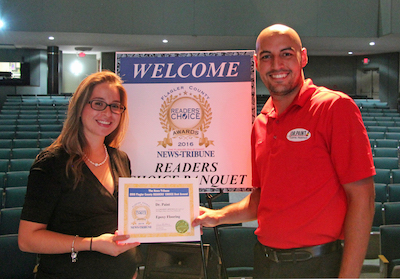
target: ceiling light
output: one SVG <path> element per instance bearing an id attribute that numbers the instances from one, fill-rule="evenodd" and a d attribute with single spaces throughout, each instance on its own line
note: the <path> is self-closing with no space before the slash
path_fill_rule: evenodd
<path id="1" fill-rule="evenodd" d="M 4 27 L 5 25 L 4 21 L 2 20 L 0 20 L 0 29 Z"/>
<path id="2" fill-rule="evenodd" d="M 54 40 L 56 38 L 52 36 L 49 36 L 48 39 L 50 40 Z"/>
<path id="3" fill-rule="evenodd" d="M 351 55 L 354 53 L 351 51 L 349 51 L 348 54 Z"/>
<path id="4" fill-rule="evenodd" d="M 374 46 L 375 44 L 375 42 L 370 42 L 369 44 L 370 46 Z"/>
<path id="5" fill-rule="evenodd" d="M 78 75 L 81 74 L 83 70 L 83 66 L 80 62 L 76 61 L 75 61 L 70 65 L 70 69 L 71 71 L 74 75 Z"/>
<path id="6" fill-rule="evenodd" d="M 162 43 L 163 42 L 164 43 L 168 43 L 168 40 L 167 39 L 163 39 Z"/>

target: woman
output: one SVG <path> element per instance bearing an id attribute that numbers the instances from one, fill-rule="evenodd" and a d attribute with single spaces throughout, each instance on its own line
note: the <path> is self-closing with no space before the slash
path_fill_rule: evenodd
<path id="1" fill-rule="evenodd" d="M 127 95 L 119 77 L 111 72 L 105 71 L 90 75 L 82 81 L 71 98 L 65 123 L 62 132 L 52 145 L 39 154 L 30 171 L 24 207 L 22 213 L 19 230 L 19 246 L 22 251 L 40 254 L 40 262 L 36 278 L 127 278 L 131 279 L 136 277 L 136 247 L 140 243 L 118 244 L 118 241 L 129 239 L 129 235 L 117 235 L 117 202 L 118 176 L 130 177 L 130 161 L 126 154 L 118 149 L 126 130 L 128 118 L 126 109 Z"/>

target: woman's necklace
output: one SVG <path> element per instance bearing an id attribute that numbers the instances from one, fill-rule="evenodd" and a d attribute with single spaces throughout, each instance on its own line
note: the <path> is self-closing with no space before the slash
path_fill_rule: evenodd
<path id="1" fill-rule="evenodd" d="M 90 163 L 96 167 L 102 166 L 107 160 L 108 158 L 108 154 L 106 146 L 103 144 L 105 152 L 106 156 L 105 154 L 105 159 L 100 163 L 96 163 L 90 160 L 86 154 L 84 154 L 85 159 Z"/>

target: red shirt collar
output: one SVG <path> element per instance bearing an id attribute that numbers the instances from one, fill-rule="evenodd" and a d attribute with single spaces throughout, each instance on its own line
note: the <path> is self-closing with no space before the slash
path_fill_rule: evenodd
<path id="1" fill-rule="evenodd" d="M 299 92 L 296 96 L 292 103 L 286 110 L 287 111 L 292 107 L 297 105 L 298 106 L 303 107 L 307 101 L 313 93 L 317 87 L 314 85 L 311 79 L 306 79 L 303 84 Z M 272 98 L 269 98 L 260 112 L 270 117 L 276 118 L 276 113 L 273 102 Z"/>

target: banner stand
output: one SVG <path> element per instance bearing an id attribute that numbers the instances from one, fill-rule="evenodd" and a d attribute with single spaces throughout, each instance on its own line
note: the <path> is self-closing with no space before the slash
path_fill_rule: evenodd
<path id="1" fill-rule="evenodd" d="M 203 241 L 201 237 L 200 239 L 201 251 L 203 265 L 204 275 L 204 279 L 208 279 L 207 270 L 206 257 L 205 257 Z M 210 251 L 209 253 L 211 253 Z"/>
<path id="2" fill-rule="evenodd" d="M 121 147 L 131 159 L 132 176 L 156 178 L 171 177 L 189 177 L 200 178 L 201 188 L 216 191 L 206 195 L 206 199 L 211 209 L 213 200 L 223 194 L 223 190 L 228 188 L 245 190 L 251 183 L 251 149 L 249 137 L 256 114 L 256 76 L 254 58 L 254 50 L 232 50 L 226 51 L 162 52 L 116 52 L 116 73 L 123 79 L 125 88 L 129 96 L 127 106 L 130 111 L 135 111 L 135 117 L 130 120 L 125 140 Z M 219 264 L 222 270 L 218 272 L 222 279 L 228 279 L 218 228 L 213 227 Z M 201 242 L 203 266 L 207 264 L 205 252 L 206 245 Z M 242 115 L 233 122 L 225 120 L 227 115 Z M 206 278 L 208 269 L 204 268 Z M 208 275 L 213 276 L 209 268 Z M 248 148 L 236 148 L 239 146 Z"/>
<path id="3" fill-rule="evenodd" d="M 222 251 L 222 249 L 219 237 L 218 230 L 217 226 L 213 228 L 214 230 L 214 236 L 215 236 L 218 253 L 221 261 L 221 271 L 222 279 L 228 279 L 227 272 L 225 266 L 224 259 Z M 207 195 L 206 196 L 209 208 L 212 209 L 212 201 L 223 194 L 224 194 L 222 189 L 219 190 L 221 191 L 217 194 L 213 195 L 211 193 L 207 193 Z M 204 264 L 204 259 L 203 262 Z"/>

